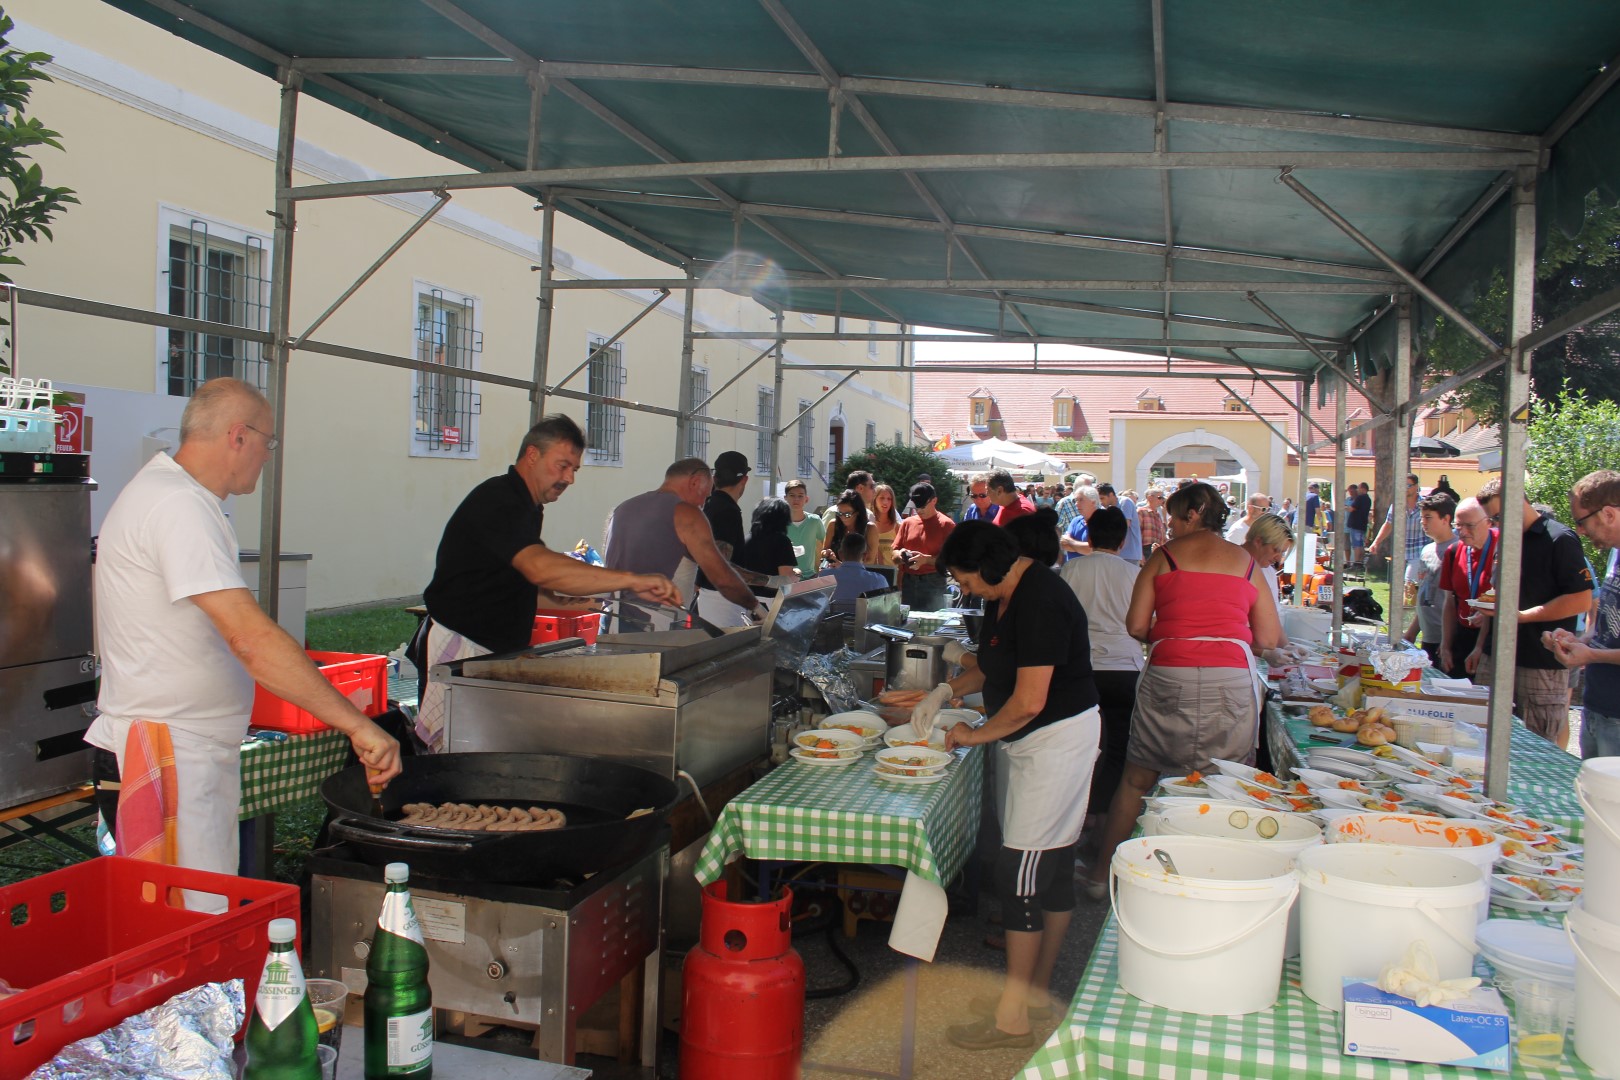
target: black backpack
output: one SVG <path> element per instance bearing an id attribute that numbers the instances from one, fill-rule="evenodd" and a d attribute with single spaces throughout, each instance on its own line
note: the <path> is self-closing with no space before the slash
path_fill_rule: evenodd
<path id="1" fill-rule="evenodd" d="M 1362 587 L 1346 589 L 1343 599 L 1343 612 L 1345 618 L 1375 624 L 1381 623 L 1384 615 L 1384 608 L 1373 596 L 1369 588 Z"/>

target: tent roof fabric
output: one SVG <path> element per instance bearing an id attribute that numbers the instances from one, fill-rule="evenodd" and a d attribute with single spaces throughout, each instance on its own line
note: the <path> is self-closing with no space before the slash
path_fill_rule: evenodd
<path id="1" fill-rule="evenodd" d="M 303 74 L 303 90 L 481 172 L 526 169 L 535 85 L 545 89 L 535 171 L 522 186 L 642 250 L 789 309 L 1087 344 L 1303 373 L 1321 362 L 1248 300 L 1251 290 L 1288 323 L 1335 352 L 1384 304 L 1397 279 L 1277 178 L 1285 168 L 1407 268 L 1434 264 L 1434 281 L 1460 300 L 1507 260 L 1505 199 L 1449 252 L 1440 246 L 1503 174 L 1548 150 L 1539 197 L 1545 220 L 1570 228 L 1589 189 L 1620 198 L 1620 97 L 1602 80 L 1620 45 L 1620 5 L 1571 0 L 1302 5 L 1285 0 L 1166 5 L 1157 34 L 1150 2 L 1037 0 L 1001 6 L 946 0 L 830 4 L 804 0 L 596 0 L 538 4 L 520 0 L 111 0 L 107 2 L 271 76 L 288 67 Z M 1377 365 L 1388 340 L 1357 352 L 1360 363 Z M 884 281 L 930 282 L 930 289 L 884 288 Z M 834 114 L 838 156 L 828 156 Z"/>

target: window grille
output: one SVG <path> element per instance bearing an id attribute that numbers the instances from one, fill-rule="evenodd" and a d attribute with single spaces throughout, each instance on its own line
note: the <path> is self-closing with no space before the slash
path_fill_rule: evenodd
<path id="1" fill-rule="evenodd" d="M 875 358 L 879 355 L 879 343 L 875 340 L 869 340 L 867 343 L 867 353 L 868 357 Z M 874 321 L 868 321 L 868 334 L 876 334 L 878 331 L 878 324 Z"/>
<path id="2" fill-rule="evenodd" d="M 865 426 L 865 448 L 870 449 L 877 445 L 877 431 L 875 422 L 868 421 Z"/>
<path id="3" fill-rule="evenodd" d="M 756 449 L 756 471 L 767 477 L 773 475 L 773 434 L 776 422 L 775 394 L 773 390 L 759 389 L 757 397 L 757 415 L 756 422 L 763 430 L 757 432 Z"/>
<path id="4" fill-rule="evenodd" d="M 586 464 L 622 465 L 622 444 L 625 425 L 623 407 L 594 399 L 587 403 L 587 443 Z M 623 398 L 626 375 L 622 344 L 617 344 L 604 348 L 605 339 L 593 336 L 589 341 L 591 356 L 588 366 L 588 393 L 594 397 Z"/>
<path id="5" fill-rule="evenodd" d="M 195 218 L 170 228 L 165 255 L 169 314 L 217 322 L 260 331 L 268 328 L 269 275 L 270 263 L 264 239 L 243 233 L 240 240 L 228 239 L 207 221 Z M 266 385 L 266 365 L 261 344 L 231 337 L 169 329 L 166 343 L 167 393 L 188 398 L 204 381 L 221 376 L 235 376 L 263 390 Z"/>
<path id="6" fill-rule="evenodd" d="M 414 376 L 415 421 L 414 440 L 416 453 L 477 456 L 476 417 L 481 413 L 481 395 L 474 390 L 474 382 L 446 373 L 415 371 Z M 450 298 L 440 289 L 418 290 L 415 329 L 417 360 L 447 369 L 476 370 L 476 357 L 482 350 L 482 334 L 476 327 L 476 303 L 471 297 Z"/>
<path id="7" fill-rule="evenodd" d="M 709 425 L 692 420 L 688 425 L 687 456 L 700 458 L 707 462 L 710 439 Z M 709 374 L 707 370 L 695 369 L 690 372 L 691 392 L 691 401 L 694 408 L 709 396 Z"/>
<path id="8" fill-rule="evenodd" d="M 808 411 L 812 403 L 802 399 L 798 403 L 798 411 L 804 413 L 798 423 L 797 438 L 797 476 L 802 477 L 814 476 L 814 420 L 813 413 Z"/>

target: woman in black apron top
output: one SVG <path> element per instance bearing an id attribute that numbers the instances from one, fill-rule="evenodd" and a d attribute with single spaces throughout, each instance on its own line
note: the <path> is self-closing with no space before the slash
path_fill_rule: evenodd
<path id="1" fill-rule="evenodd" d="M 1073 593 L 1050 568 L 1024 555 L 1008 531 L 984 521 L 960 523 L 944 543 L 938 561 L 967 593 L 985 599 L 985 616 L 978 638 L 978 667 L 949 680 L 952 698 L 982 690 L 988 719 L 978 728 L 958 723 L 946 733 L 948 748 L 997 742 L 1007 762 L 1008 782 L 1003 788 L 1003 842 L 993 875 L 1006 933 L 1007 975 L 1000 997 L 973 1002 L 980 1019 L 947 1030 L 952 1043 L 967 1050 L 1033 1046 L 1030 1014 L 1049 1015 L 1054 1003 L 1047 987 L 1074 908 L 1074 848 L 1084 821 L 1092 772 L 1101 738 L 1085 613 Z"/>

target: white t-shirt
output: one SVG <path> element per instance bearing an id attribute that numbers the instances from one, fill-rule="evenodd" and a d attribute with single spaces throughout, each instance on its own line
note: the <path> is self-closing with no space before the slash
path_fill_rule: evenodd
<path id="1" fill-rule="evenodd" d="M 1059 574 L 1075 593 L 1086 613 L 1093 669 L 1114 671 L 1142 670 L 1144 666 L 1143 645 L 1126 632 L 1125 621 L 1139 568 L 1134 562 L 1129 562 L 1110 552 L 1094 552 L 1091 557 L 1073 559 L 1062 564 Z"/>
<path id="2" fill-rule="evenodd" d="M 98 705 L 102 713 L 85 737 L 94 745 L 118 752 L 125 722 L 136 719 L 155 720 L 223 744 L 239 744 L 253 704 L 254 683 L 206 615 L 190 598 L 199 594 L 246 587 L 239 568 L 237 539 L 218 498 L 167 455 L 159 452 L 137 474 L 110 508 L 99 537 L 95 572 L 97 649 L 103 665 Z"/>
<path id="3" fill-rule="evenodd" d="M 1241 545 L 1246 539 L 1249 528 L 1249 524 L 1245 518 L 1239 517 L 1236 522 L 1229 526 L 1223 538 L 1232 543 Z"/>

